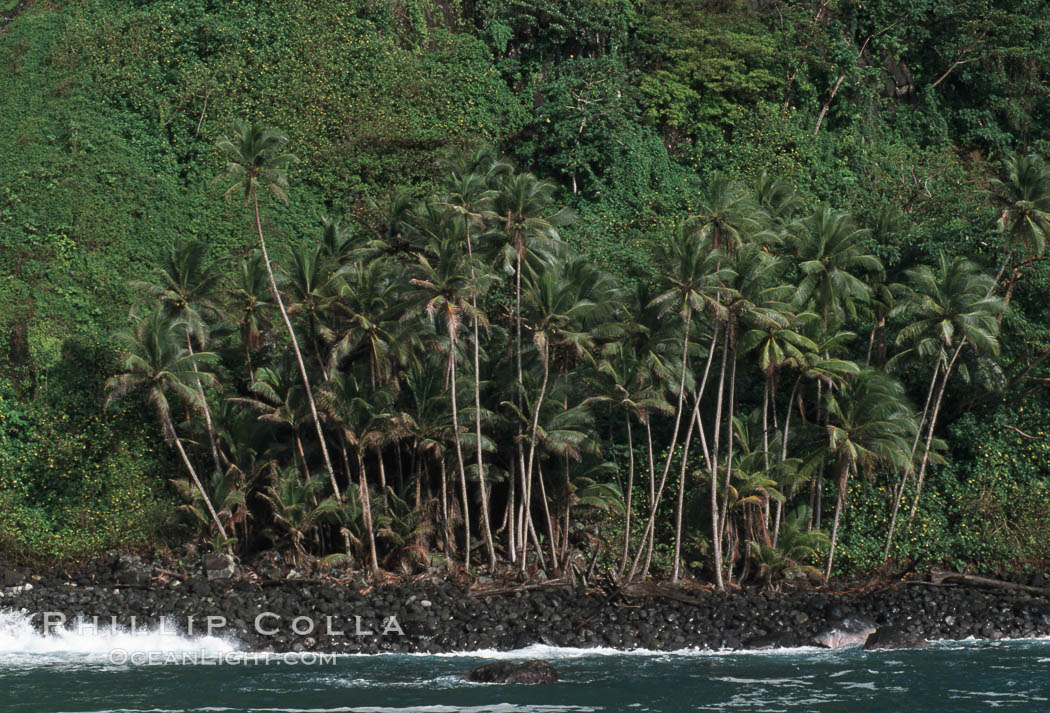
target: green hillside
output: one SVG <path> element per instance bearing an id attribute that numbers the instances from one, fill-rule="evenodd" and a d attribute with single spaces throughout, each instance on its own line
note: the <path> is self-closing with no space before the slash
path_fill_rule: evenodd
<path id="1" fill-rule="evenodd" d="M 939 348 L 949 372 L 926 463 L 923 437 L 912 465 L 926 478 L 914 525 L 892 546 L 896 562 L 941 562 L 987 570 L 1045 565 L 1049 432 L 1046 230 L 1050 229 L 1050 171 L 1032 155 L 1050 155 L 1050 7 L 1034 0 L 708 0 L 247 1 L 28 0 L 0 11 L 0 381 L 0 551 L 24 560 L 76 559 L 104 549 L 216 539 L 193 492 L 170 482 L 187 476 L 149 405 L 134 397 L 106 409 L 106 379 L 120 372 L 126 347 L 117 336 L 158 302 L 131 281 L 152 281 L 175 245 L 207 244 L 207 261 L 230 280 L 259 244 L 254 217 L 237 194 L 224 201 L 226 158 L 217 146 L 240 118 L 277 129 L 300 160 L 288 169 L 288 203 L 263 195 L 262 227 L 320 396 L 336 375 L 362 381 L 354 395 L 375 400 L 378 359 L 368 360 L 363 336 L 335 357 L 341 318 L 331 300 L 315 310 L 296 285 L 297 261 L 325 236 L 322 220 L 342 215 L 354 251 L 321 268 L 337 303 L 372 271 L 396 286 L 386 295 L 407 354 L 390 356 L 389 413 L 414 416 L 408 383 L 426 353 L 447 355 L 450 333 L 411 307 L 419 262 L 439 263 L 423 214 L 448 227 L 449 159 L 490 146 L 522 175 L 553 183 L 543 218 L 569 215 L 553 253 L 605 271 L 621 306 L 570 327 L 589 332 L 593 358 L 564 349 L 546 397 L 583 408 L 594 453 L 578 459 L 546 443 L 539 454 L 557 521 L 537 528 L 544 547 L 585 530 L 613 544 L 624 535 L 623 498 L 630 462 L 639 468 L 631 525 L 642 540 L 649 504 L 643 419 L 634 421 L 635 459 L 629 458 L 623 414 L 598 397 L 602 361 L 638 330 L 602 333 L 603 322 L 643 321 L 648 301 L 627 305 L 638 290 L 653 297 L 667 289 L 673 250 L 716 250 L 713 264 L 732 263 L 735 248 L 703 225 L 738 227 L 755 260 L 776 259 L 777 304 L 792 305 L 782 327 L 821 344 L 841 331 L 855 334 L 840 348 L 814 351 L 888 376 L 912 416 L 922 414 Z M 379 555 L 393 568 L 411 546 L 449 558 L 484 527 L 478 513 L 489 493 L 503 504 L 512 475 L 541 436 L 528 433 L 543 381 L 542 327 L 533 313 L 525 319 L 525 376 L 514 382 L 514 266 L 492 259 L 483 266 L 492 283 L 479 300 L 487 321 L 482 370 L 492 493 L 470 473 L 467 520 L 426 502 L 439 472 L 459 473 L 454 444 L 475 448 L 473 352 L 461 344 L 460 435 L 403 436 L 394 425 L 360 463 L 373 483 L 373 519 L 398 533 L 379 542 Z M 847 422 L 829 397 L 861 388 L 852 375 L 840 383 L 802 380 L 790 457 L 798 483 L 763 462 L 768 483 L 725 518 L 729 575 L 757 578 L 771 560 L 759 531 L 771 525 L 771 489 L 816 510 L 798 529 L 833 518 L 838 464 L 832 427 Z M 683 538 L 675 537 L 677 481 L 689 408 L 678 402 L 682 317 L 672 310 L 651 334 L 671 371 L 651 380 L 671 411 L 652 414 L 653 462 L 672 473 L 655 533 L 654 569 L 670 574 L 675 539 L 685 541 L 681 561 L 699 575 L 712 577 L 708 477 L 693 445 Z M 308 417 L 297 456 L 288 431 L 264 435 L 282 447 L 219 438 L 230 487 L 242 496 L 236 547 L 244 556 L 268 546 L 290 547 L 271 488 L 311 485 L 326 466 Z M 198 348 L 213 351 L 219 380 L 206 396 L 222 431 L 241 427 L 257 368 L 281 369 L 292 353 L 282 321 L 271 305 L 259 347 L 246 344 L 225 282 Z M 986 327 L 997 346 L 933 340 L 921 344 L 907 327 L 921 318 L 921 264 L 936 274 L 941 256 L 970 258 L 1005 312 Z M 861 571 L 881 564 L 896 473 L 889 460 L 852 460 L 835 572 Z M 826 209 L 849 213 L 859 229 L 857 252 L 878 261 L 839 318 L 834 299 L 808 293 L 805 236 Z M 771 385 L 781 417 L 801 366 L 768 367 L 758 353 L 732 347 L 741 382 L 725 409 L 754 429 Z M 208 428 L 191 395 L 175 396 L 171 410 L 198 470 L 211 471 Z M 365 542 L 363 513 L 344 513 L 313 526 L 299 554 L 327 555 L 345 550 L 341 527 Z M 691 380 L 729 351 L 711 337 L 728 327 L 712 306 L 687 338 Z M 352 452 L 344 465 L 336 416 L 323 418 L 343 489 L 360 488 Z M 739 197 L 731 215 L 714 215 L 714 186 Z M 474 235 L 513 231 L 494 207 Z M 706 391 L 700 417 L 712 419 L 723 401 Z M 540 289 L 545 268 L 533 266 L 525 288 Z M 564 282 L 599 280 L 551 266 Z M 827 555 L 827 542 L 814 541 L 806 562 Z M 807 334 L 806 312 L 821 318 L 820 334 Z M 736 440 L 721 434 L 730 472 Z M 355 543 L 349 557 L 361 566 L 369 548 Z M 316 506 L 329 494 L 319 488 L 301 496 Z M 377 488 L 381 465 L 396 494 Z M 743 316 L 740 333 L 768 327 Z M 906 511 L 918 479 L 908 477 Z M 493 530 L 505 511 L 492 503 Z M 795 558 L 781 548 L 777 568 Z M 776 441 L 779 422 L 762 430 Z"/>

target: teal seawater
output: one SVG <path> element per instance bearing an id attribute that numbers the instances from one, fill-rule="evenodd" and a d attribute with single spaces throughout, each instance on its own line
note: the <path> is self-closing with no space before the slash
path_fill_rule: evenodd
<path id="1" fill-rule="evenodd" d="M 50 651 L 44 653 L 0 651 L 0 713 L 107 712 L 268 712 L 455 713 L 553 713 L 585 711 L 677 713 L 691 711 L 891 713 L 895 712 L 958 713 L 995 710 L 1034 713 L 1050 711 L 1050 640 L 997 642 L 942 642 L 925 651 L 864 652 L 857 647 L 834 651 L 808 649 L 743 653 L 677 653 L 586 651 L 536 647 L 509 654 L 339 656 L 330 662 L 309 666 L 281 663 L 117 664 L 111 654 Z M 494 658 L 546 658 L 559 670 L 561 682 L 547 686 L 471 685 L 460 680 L 463 673 Z"/>

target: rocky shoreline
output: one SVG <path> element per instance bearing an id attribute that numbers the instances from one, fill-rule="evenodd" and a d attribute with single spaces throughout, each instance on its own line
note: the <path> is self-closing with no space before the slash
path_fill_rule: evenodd
<path id="1" fill-rule="evenodd" d="M 255 651 L 306 651 L 352 653 L 439 653 L 490 649 L 515 651 L 537 643 L 560 647 L 669 650 L 686 649 L 757 649 L 854 642 L 850 637 L 833 635 L 858 626 L 890 627 L 915 640 L 1024 638 L 1050 636 L 1050 599 L 1043 595 L 914 582 L 851 593 L 807 590 L 783 592 L 745 590 L 728 594 L 698 590 L 653 590 L 652 596 L 616 589 L 550 585 L 516 591 L 468 589 L 448 581 L 428 580 L 371 587 L 319 580 L 209 579 L 203 574 L 187 576 L 120 562 L 84 574 L 22 574 L 0 571 L 0 610 L 30 615 L 37 630 L 84 627 L 104 632 L 115 622 L 121 629 L 154 630 L 163 622 L 164 630 L 192 636 L 212 635 L 234 642 L 239 649 Z"/>

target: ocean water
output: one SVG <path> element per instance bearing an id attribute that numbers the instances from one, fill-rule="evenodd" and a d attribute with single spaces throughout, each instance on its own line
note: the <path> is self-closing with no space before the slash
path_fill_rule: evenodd
<path id="1" fill-rule="evenodd" d="M 536 646 L 516 652 L 475 652 L 449 655 L 267 656 L 238 651 L 235 643 L 215 638 L 190 639 L 161 632 L 64 631 L 45 637 L 35 632 L 23 615 L 0 612 L 0 713 L 166 713 L 170 712 L 361 713 L 562 713 L 592 711 L 673 713 L 698 711 L 889 713 L 898 712 L 955 713 L 994 711 L 1050 712 L 1050 640 L 939 642 L 926 651 L 864 652 L 856 647 L 831 651 L 807 648 L 761 652 L 663 652 L 564 649 Z M 541 687 L 464 683 L 462 675 L 477 666 L 498 659 L 546 658 L 559 671 L 560 683 Z"/>

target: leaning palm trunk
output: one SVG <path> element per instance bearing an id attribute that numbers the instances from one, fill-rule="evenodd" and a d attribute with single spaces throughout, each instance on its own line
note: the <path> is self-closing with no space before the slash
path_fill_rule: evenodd
<path id="1" fill-rule="evenodd" d="M 363 447 L 358 446 L 356 450 L 359 470 L 359 484 L 360 502 L 362 509 L 362 516 L 369 552 L 369 567 L 373 578 L 378 578 L 378 567 L 370 502 L 370 498 L 363 452 Z"/>
<path id="2" fill-rule="evenodd" d="M 959 345 L 944 371 L 944 375 L 939 386 L 928 428 L 924 449 L 916 484 L 916 493 L 909 514 L 906 529 L 910 529 L 914 520 L 920 500 L 926 470 L 929 460 L 930 452 L 936 423 L 950 373 L 966 342 L 964 341 Z"/>
<path id="3" fill-rule="evenodd" d="M 525 476 L 524 503 L 526 514 L 531 523 L 531 518 L 528 514 L 531 503 L 533 475 L 538 429 L 538 423 L 549 380 L 549 351 L 545 340 L 542 357 L 543 359 L 544 373 L 540 391 L 534 411 L 532 423 L 530 429 L 530 439 L 528 459 L 524 471 Z M 556 555 L 551 541 L 551 553 L 556 565 L 557 561 Z M 553 536 L 553 532 L 550 528 L 551 523 L 549 513 L 547 511 L 548 527 Z M 546 497 L 543 492 L 544 507 L 547 508 Z M 523 557 L 522 569 L 524 572 L 525 562 Z M 541 491 L 545 489 L 541 481 Z"/>
<path id="4" fill-rule="evenodd" d="M 473 291 L 471 297 L 473 325 L 474 398 L 475 412 L 475 431 L 479 488 L 481 499 L 481 520 L 489 561 L 490 571 L 496 568 L 496 557 L 490 521 L 488 491 L 486 484 L 482 443 L 479 354 L 480 346 L 477 300 L 477 285 L 470 233 L 470 222 L 465 220 L 466 241 Z"/>
<path id="5" fill-rule="evenodd" d="M 647 416 L 644 423 L 646 427 L 648 464 L 649 508 L 656 500 L 656 471 L 651 422 L 651 419 Z M 643 535 L 643 545 L 647 547 L 646 562 L 651 561 L 652 553 L 654 545 L 654 537 L 645 538 Z"/>
<path id="6" fill-rule="evenodd" d="M 900 505 L 910 472 L 906 470 L 902 475 L 894 493 L 894 499 L 884 552 L 884 562 L 888 560 L 894 536 Z M 917 428 L 910 454 L 910 460 L 913 462 L 927 417 L 940 372 L 941 361 L 938 355 L 929 386 L 923 412 Z"/>
<path id="7" fill-rule="evenodd" d="M 797 390 L 802 378 L 801 373 L 797 378 L 788 397 L 787 407 L 784 419 L 784 425 L 782 433 L 781 453 L 780 460 L 782 462 L 786 461 L 787 457 L 791 419 L 793 411 L 793 402 L 796 396 Z M 776 548 L 778 541 L 781 528 L 783 508 L 784 504 L 782 500 L 778 499 L 775 504 L 775 512 L 772 542 L 772 546 Z"/>
<path id="8" fill-rule="evenodd" d="M 517 539 L 516 498 L 516 482 L 515 463 L 512 457 L 510 464 L 510 469 L 508 481 L 508 491 L 506 511 L 507 527 L 507 542 L 510 562 L 516 563 L 517 559 Z"/>
<path id="9" fill-rule="evenodd" d="M 830 546 L 825 571 L 825 580 L 830 579 L 837 542 L 837 536 L 843 510 L 846 503 L 848 478 L 849 474 L 849 462 L 844 454 L 839 459 L 838 493 L 830 538 Z"/>
<path id="10" fill-rule="evenodd" d="M 721 529 L 722 537 L 725 537 L 729 519 L 729 505 L 728 501 L 731 481 L 735 442 L 733 428 L 733 422 L 736 406 L 736 386 L 737 356 L 734 345 L 732 352 L 732 363 L 730 369 L 730 385 L 728 401 L 728 410 L 726 422 L 727 430 L 727 436 L 726 440 L 727 452 L 726 470 L 723 480 L 723 493 L 721 518 Z M 734 563 L 730 561 L 730 571 Z M 727 338 L 727 347 L 731 340 Z"/>
<path id="11" fill-rule="evenodd" d="M 195 383 L 200 397 L 210 444 L 212 458 L 216 472 L 222 472 L 213 424 L 211 419 L 210 410 L 199 376 L 199 370 L 194 359 L 192 362 L 192 367 L 195 374 Z M 188 353 L 192 357 L 194 353 L 191 336 L 188 327 L 185 332 Z"/>
<path id="12" fill-rule="evenodd" d="M 620 564 L 617 570 L 617 579 L 622 579 L 625 571 L 630 547 L 630 532 L 632 509 L 632 500 L 634 479 L 635 463 L 633 448 L 633 436 L 629 409 L 624 407 L 626 425 L 629 463 L 626 492 L 625 511 L 624 538 Z"/>
<path id="13" fill-rule="evenodd" d="M 306 394 L 327 470 L 334 493 L 338 501 L 342 501 L 342 495 L 339 489 L 329 454 L 305 365 L 295 332 L 289 318 L 279 291 L 268 255 L 267 249 L 261 226 L 257 194 L 253 189 L 252 195 L 255 218 L 261 249 L 269 280 L 272 293 L 281 313 L 283 321 L 289 334 L 304 385 L 304 389 Z"/>
<path id="14" fill-rule="evenodd" d="M 643 548 L 646 541 L 651 543 L 655 535 L 655 520 L 663 490 L 666 482 L 679 433 L 684 402 L 686 374 L 688 363 L 688 349 L 692 312 L 686 304 L 685 327 L 680 372 L 680 382 L 678 392 L 678 400 L 671 442 L 659 486 L 651 503 L 648 520 L 643 540 Z M 636 573 L 642 550 L 641 546 L 633 561 L 627 580 L 632 581 Z M 652 553 L 652 544 L 648 550 Z"/>
<path id="15" fill-rule="evenodd" d="M 496 566 L 496 556 L 490 519 L 488 489 L 486 483 L 482 441 L 481 418 L 479 336 L 478 318 L 474 316 L 474 356 L 475 387 L 474 391 L 475 419 L 475 432 L 479 486 L 481 498 L 482 527 L 489 559 L 490 570 L 494 570 Z M 477 309 L 476 298 L 472 298 L 475 313 Z"/>
<path id="16" fill-rule="evenodd" d="M 718 337 L 718 329 L 716 324 L 709 350 L 701 383 L 695 395 L 693 411 L 688 429 L 683 451 L 679 477 L 679 489 L 676 516 L 676 524 L 673 573 L 672 582 L 677 583 L 679 578 L 680 558 L 682 538 L 682 528 L 686 471 L 692 438 L 694 424 L 698 425 L 702 440 L 704 436 L 703 427 L 700 423 L 699 408 L 706 386 Z M 703 445 L 705 458 L 710 462 L 710 454 L 707 453 L 705 441 Z"/>
<path id="17" fill-rule="evenodd" d="M 536 481 L 538 482 L 540 490 L 540 498 L 543 508 L 549 537 L 548 541 L 553 570 L 560 574 L 560 564 L 556 548 L 557 544 L 557 536 L 554 527 L 554 520 L 551 516 L 549 505 L 549 501 L 546 490 L 542 469 L 539 460 L 536 461 Z"/>
<path id="18" fill-rule="evenodd" d="M 455 356 L 456 350 L 456 339 L 453 332 L 450 332 L 450 349 L 449 366 L 451 378 L 451 401 L 453 425 L 453 435 L 460 478 L 463 509 L 463 517 L 465 537 L 465 545 L 464 564 L 469 570 L 470 562 L 471 538 L 469 512 L 469 504 L 465 468 L 459 434 L 458 405 L 456 392 L 457 386 L 457 369 Z"/>
<path id="19" fill-rule="evenodd" d="M 230 540 L 227 533 L 215 510 L 210 498 L 203 486 L 191 462 L 188 457 L 169 414 L 165 413 L 163 417 L 164 425 L 172 438 L 183 462 L 201 496 L 212 519 L 224 541 Z M 229 544 L 224 546 L 229 551 Z"/>
<path id="20" fill-rule="evenodd" d="M 712 529 L 712 545 L 713 565 L 717 587 L 720 591 L 724 590 L 722 548 L 720 532 L 721 510 L 718 497 L 718 467 L 725 380 L 725 376 L 728 354 L 728 344 L 724 344 L 722 348 L 722 355 L 716 404 L 716 410 L 710 462 L 710 502 Z"/>
<path id="21" fill-rule="evenodd" d="M 443 527 L 443 537 L 445 545 L 446 554 L 450 559 L 454 554 L 455 549 L 451 531 L 447 476 L 447 470 L 444 453 L 440 455 L 440 474 L 441 504 Z"/>

